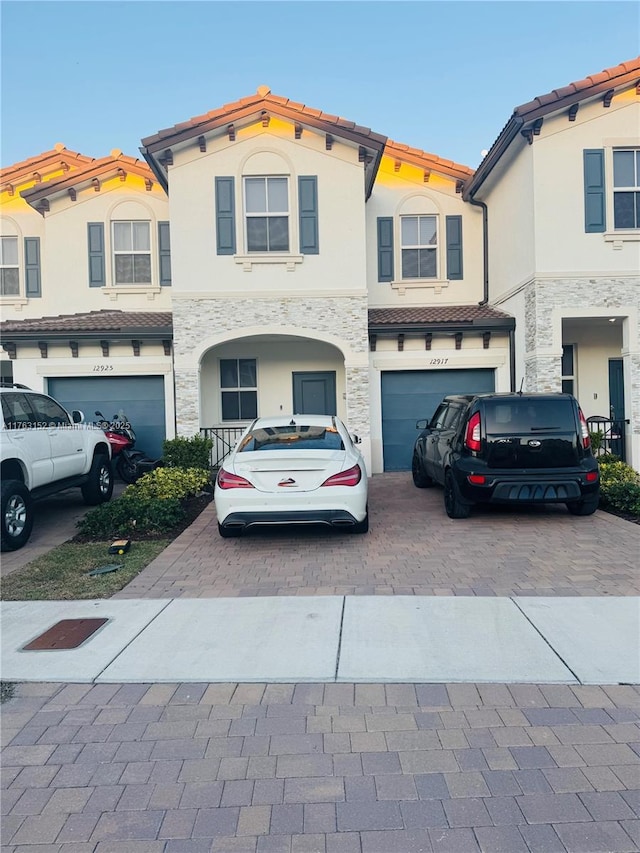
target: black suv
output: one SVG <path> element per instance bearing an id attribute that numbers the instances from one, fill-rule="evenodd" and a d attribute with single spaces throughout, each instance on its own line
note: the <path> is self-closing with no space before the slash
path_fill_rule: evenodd
<path id="1" fill-rule="evenodd" d="M 564 503 L 574 515 L 590 515 L 597 509 L 599 498 L 599 477 L 598 464 L 592 453 L 586 421 L 577 401 L 572 395 L 561 393 L 497 393 L 489 394 L 446 396 L 430 421 L 418 421 L 416 427 L 422 430 L 415 443 L 412 464 L 413 482 L 420 489 L 438 483 L 444 485 L 444 506 L 449 518 L 467 518 L 474 503 L 526 504 L 551 502 Z"/>

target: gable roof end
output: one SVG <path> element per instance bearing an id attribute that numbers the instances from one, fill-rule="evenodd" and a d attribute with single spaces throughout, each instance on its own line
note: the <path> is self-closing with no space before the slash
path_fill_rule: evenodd
<path id="1" fill-rule="evenodd" d="M 612 90 L 621 90 L 633 85 L 638 85 L 640 78 L 640 56 L 596 74 L 545 94 L 515 108 L 512 115 L 471 179 L 464 188 L 463 197 L 465 201 L 473 197 L 495 167 L 521 129 L 527 124 L 600 95 L 605 95 Z"/>
<path id="2" fill-rule="evenodd" d="M 165 154 L 173 146 L 182 146 L 189 143 L 198 144 L 198 138 L 218 131 L 224 133 L 231 124 L 246 125 L 258 119 L 263 112 L 345 140 L 365 149 L 366 199 L 370 195 L 387 138 L 355 123 L 273 94 L 267 87 L 261 86 L 256 94 L 238 100 L 222 107 L 160 131 L 143 139 L 140 151 L 164 188 L 168 191 L 168 175 Z"/>

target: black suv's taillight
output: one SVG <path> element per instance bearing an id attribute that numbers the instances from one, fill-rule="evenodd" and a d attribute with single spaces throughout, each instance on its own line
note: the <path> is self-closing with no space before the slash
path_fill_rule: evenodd
<path id="1" fill-rule="evenodd" d="M 481 420 L 480 413 L 476 412 L 469 420 L 466 428 L 464 444 L 466 448 L 472 451 L 479 452 L 481 448 Z"/>

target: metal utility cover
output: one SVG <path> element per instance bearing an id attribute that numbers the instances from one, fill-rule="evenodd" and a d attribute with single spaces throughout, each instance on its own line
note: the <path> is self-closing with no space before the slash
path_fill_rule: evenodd
<path id="1" fill-rule="evenodd" d="M 42 634 L 23 647 L 23 651 L 39 651 L 76 649 L 109 620 L 106 618 L 89 618 L 85 619 L 66 619 L 58 622 Z"/>

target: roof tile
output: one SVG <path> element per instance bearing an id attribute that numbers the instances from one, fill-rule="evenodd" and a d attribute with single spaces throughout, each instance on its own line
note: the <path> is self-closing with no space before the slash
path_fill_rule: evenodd
<path id="1" fill-rule="evenodd" d="M 127 312 L 119 310 L 104 309 L 85 313 L 18 320 L 10 320 L 0 323 L 0 331 L 4 336 L 14 333 L 43 332 L 67 332 L 71 333 L 89 331 L 101 332 L 163 327 L 172 326 L 172 312 Z"/>
<path id="2" fill-rule="evenodd" d="M 457 324 L 494 319 L 509 319 L 511 316 L 488 305 L 474 305 L 428 306 L 398 308 L 373 308 L 368 311 L 370 326 L 385 325 L 396 325 L 444 324 L 448 323 Z"/>

